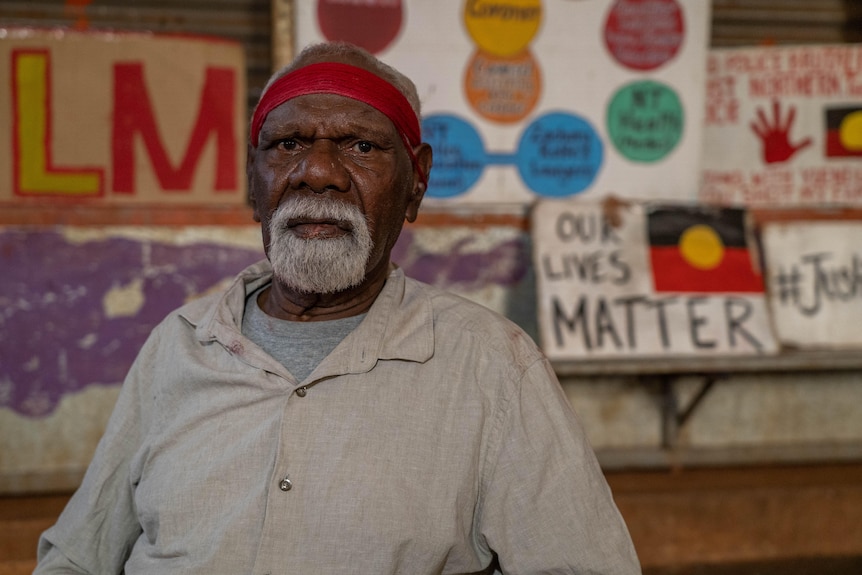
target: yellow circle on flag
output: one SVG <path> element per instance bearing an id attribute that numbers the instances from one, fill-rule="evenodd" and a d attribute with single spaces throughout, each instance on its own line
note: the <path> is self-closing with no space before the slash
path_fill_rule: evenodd
<path id="1" fill-rule="evenodd" d="M 542 18 L 542 0 L 466 0 L 464 10 L 465 25 L 470 35 L 481 50 L 494 56 L 507 57 L 519 54 L 528 46 L 537 32 Z"/>
<path id="2" fill-rule="evenodd" d="M 862 151 L 862 110 L 849 113 L 840 124 L 839 133 L 840 141 L 844 148 L 850 151 Z"/>
<path id="3" fill-rule="evenodd" d="M 683 259 L 693 267 L 704 270 L 709 270 L 718 266 L 722 261 L 724 254 L 724 246 L 719 236 L 714 229 L 707 225 L 699 224 L 690 227 L 683 232 L 680 238 L 679 247 Z"/>

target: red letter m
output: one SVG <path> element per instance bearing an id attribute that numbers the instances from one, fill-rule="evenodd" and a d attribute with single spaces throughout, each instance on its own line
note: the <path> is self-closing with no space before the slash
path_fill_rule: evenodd
<path id="1" fill-rule="evenodd" d="M 152 162 L 154 171 L 163 190 L 190 191 L 195 169 L 210 133 L 214 131 L 216 138 L 215 191 L 232 191 L 237 188 L 236 135 L 234 130 L 235 76 L 233 70 L 224 68 L 207 68 L 196 121 L 183 158 L 178 168 L 174 168 L 161 141 L 146 88 L 141 63 L 115 64 L 114 71 L 114 109 L 112 143 L 113 155 L 113 191 L 121 193 L 134 193 L 135 172 L 134 153 L 134 136 L 139 133 Z"/>

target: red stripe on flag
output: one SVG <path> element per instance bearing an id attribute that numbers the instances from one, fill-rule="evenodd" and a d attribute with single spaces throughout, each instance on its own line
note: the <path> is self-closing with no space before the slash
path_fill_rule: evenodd
<path id="1" fill-rule="evenodd" d="M 846 148 L 841 139 L 841 135 L 839 130 L 836 129 L 832 130 L 828 130 L 826 134 L 826 146 L 825 155 L 828 157 L 858 157 L 862 156 L 862 150 L 853 150 Z"/>
<path id="2" fill-rule="evenodd" d="M 683 258 L 678 246 L 650 247 L 650 252 L 655 292 L 711 293 L 762 293 L 764 289 L 763 278 L 753 268 L 748 249 L 725 247 L 724 256 L 720 264 L 714 268 L 705 270 L 693 267 Z"/>

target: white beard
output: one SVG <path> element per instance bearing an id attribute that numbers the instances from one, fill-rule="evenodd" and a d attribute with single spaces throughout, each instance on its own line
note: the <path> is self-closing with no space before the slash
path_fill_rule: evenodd
<path id="1" fill-rule="evenodd" d="M 275 276 L 286 285 L 300 292 L 321 294 L 338 292 L 357 286 L 365 279 L 366 267 L 373 244 L 366 219 L 359 209 L 355 206 L 331 199 L 303 197 L 295 197 L 281 205 L 273 215 L 269 225 L 270 238 L 269 257 Z M 348 223 L 352 233 L 339 237 L 329 238 L 299 238 L 288 230 L 288 221 L 298 219 L 327 219 Z"/>

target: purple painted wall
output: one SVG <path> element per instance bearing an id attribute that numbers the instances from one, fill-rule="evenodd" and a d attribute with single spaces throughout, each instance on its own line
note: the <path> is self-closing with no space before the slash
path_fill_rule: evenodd
<path id="1" fill-rule="evenodd" d="M 122 381 L 132 361 L 152 328 L 171 310 L 261 257 L 260 251 L 206 243 L 182 246 L 112 237 L 84 243 L 70 243 L 60 232 L 47 230 L 7 230 L 0 233 L 0 405 L 9 407 L 22 415 L 37 417 L 52 413 L 63 395 L 80 390 L 90 384 L 115 384 Z M 133 316 L 109 318 L 103 311 L 103 298 L 112 287 L 129 284 L 138 278 L 142 281 L 143 305 Z"/>
<path id="2" fill-rule="evenodd" d="M 71 241 L 56 229 L 14 229 L 0 230 L 0 407 L 7 407 L 24 416 L 35 418 L 51 415 L 65 394 L 79 391 L 89 385 L 110 385 L 120 383 L 149 332 L 166 314 L 262 257 L 262 251 L 217 243 L 183 245 L 111 236 L 85 242 Z M 525 234 L 505 234 L 503 239 L 477 244 L 479 232 L 472 232 L 453 242 L 433 242 L 452 247 L 445 250 L 423 245 L 420 235 L 406 228 L 393 252 L 393 260 L 399 263 L 411 277 L 468 295 L 493 286 L 512 294 L 512 303 L 503 312 L 531 332 L 535 302 L 531 282 L 529 245 Z M 127 315 L 109 317 L 103 300 L 110 291 L 139 281 L 142 306 Z M 446 239 L 450 232 L 444 228 L 433 230 L 434 237 Z"/>
<path id="3" fill-rule="evenodd" d="M 475 290 L 490 285 L 497 285 L 509 288 L 513 287 L 524 279 L 531 265 L 528 242 L 525 236 L 518 236 L 495 244 L 488 249 L 480 250 L 471 249 L 471 244 L 477 241 L 477 232 L 456 241 L 447 253 L 431 251 L 420 245 L 415 236 L 410 229 L 404 229 L 392 253 L 392 259 L 404 268 L 407 275 L 421 281 L 447 289 L 460 290 Z"/>

